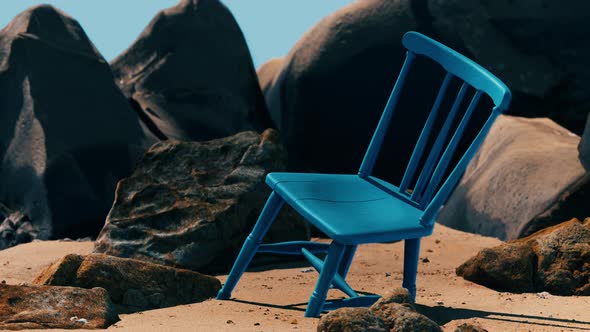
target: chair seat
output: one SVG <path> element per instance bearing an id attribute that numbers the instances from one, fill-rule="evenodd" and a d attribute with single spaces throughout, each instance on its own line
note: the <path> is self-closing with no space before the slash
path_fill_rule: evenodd
<path id="1" fill-rule="evenodd" d="M 325 174 L 291 173 L 269 173 L 265 182 L 290 205 L 310 222 L 327 235 L 333 239 L 345 244 L 356 244 L 372 242 L 384 242 L 410 238 L 418 238 L 432 234 L 432 227 L 424 227 L 420 222 L 423 211 L 385 191 L 367 180 L 355 175 Z"/>

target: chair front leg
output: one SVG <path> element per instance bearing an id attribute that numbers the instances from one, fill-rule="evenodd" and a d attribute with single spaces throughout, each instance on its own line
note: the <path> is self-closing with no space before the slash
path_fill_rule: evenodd
<path id="1" fill-rule="evenodd" d="M 326 299 L 328 290 L 336 273 L 342 259 L 346 246 L 337 242 L 333 241 L 330 246 L 326 259 L 315 288 L 311 296 L 305 313 L 305 317 L 319 317 Z"/>
<path id="2" fill-rule="evenodd" d="M 229 299 L 235 286 L 250 263 L 264 237 L 278 213 L 284 204 L 284 199 L 273 191 L 267 201 L 252 231 L 246 239 L 226 281 L 216 297 L 219 300 Z"/>
<path id="3" fill-rule="evenodd" d="M 408 290 L 414 302 L 416 297 L 416 279 L 419 256 L 420 244 L 420 239 L 406 239 L 404 242 L 404 262 L 403 281 L 402 286 Z"/>
<path id="4" fill-rule="evenodd" d="M 346 245 L 346 248 L 344 252 L 342 260 L 338 269 L 338 273 L 344 280 L 346 277 L 356 251 L 357 245 Z"/>

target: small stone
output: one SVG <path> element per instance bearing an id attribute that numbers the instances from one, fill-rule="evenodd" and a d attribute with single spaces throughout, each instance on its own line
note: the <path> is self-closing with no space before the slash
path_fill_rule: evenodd
<path id="1" fill-rule="evenodd" d="M 438 243 L 442 242 L 438 239 L 436 239 L 435 242 L 436 244 L 440 244 Z"/>
<path id="2" fill-rule="evenodd" d="M 385 275 L 387 277 L 391 277 L 391 273 L 390 272 L 386 272 Z"/>
<path id="3" fill-rule="evenodd" d="M 253 324 L 255 325 L 253 326 L 260 326 L 261 324 L 257 322 Z"/>
<path id="4" fill-rule="evenodd" d="M 431 261 L 426 257 L 422 259 L 422 262 L 424 263 L 428 263 Z"/>
<path id="5" fill-rule="evenodd" d="M 231 320 L 227 320 L 226 323 L 227 324 L 231 324 L 235 325 L 235 322 L 234 321 L 230 319 Z"/>
<path id="6" fill-rule="evenodd" d="M 294 320 L 291 320 L 290 324 L 298 324 L 298 323 L 297 319 L 292 319 Z"/>

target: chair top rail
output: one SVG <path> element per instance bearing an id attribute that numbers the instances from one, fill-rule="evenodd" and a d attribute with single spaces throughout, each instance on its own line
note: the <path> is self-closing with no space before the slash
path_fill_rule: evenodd
<path id="1" fill-rule="evenodd" d="M 402 40 L 403 45 L 411 52 L 428 57 L 437 62 L 445 69 L 469 84 L 476 89 L 484 91 L 492 98 L 497 110 L 502 111 L 506 109 L 510 102 L 511 98 L 511 94 L 507 86 L 497 77 L 470 59 L 446 46 L 428 37 L 413 31 L 405 33 Z"/>

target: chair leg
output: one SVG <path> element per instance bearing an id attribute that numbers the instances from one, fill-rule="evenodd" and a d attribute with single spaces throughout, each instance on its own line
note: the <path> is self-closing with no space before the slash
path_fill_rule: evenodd
<path id="1" fill-rule="evenodd" d="M 406 239 L 404 242 L 404 262 L 403 281 L 402 286 L 408 290 L 411 296 L 413 301 L 415 301 L 416 295 L 416 279 L 419 256 L 420 244 L 420 239 Z"/>
<path id="2" fill-rule="evenodd" d="M 345 250 L 343 256 L 342 260 L 338 269 L 338 274 L 344 279 L 345 279 L 353 259 L 357 246 L 355 245 L 347 245 Z"/>
<path id="3" fill-rule="evenodd" d="M 226 281 L 216 297 L 219 300 L 229 299 L 235 286 L 250 263 L 264 237 L 284 203 L 284 199 L 273 191 L 267 201 L 252 231 L 246 239 Z"/>
<path id="4" fill-rule="evenodd" d="M 346 246 L 334 241 L 331 244 L 326 259 L 315 288 L 311 296 L 305 313 L 305 317 L 319 317 L 326 299 L 328 290 L 336 273 L 342 259 Z"/>

